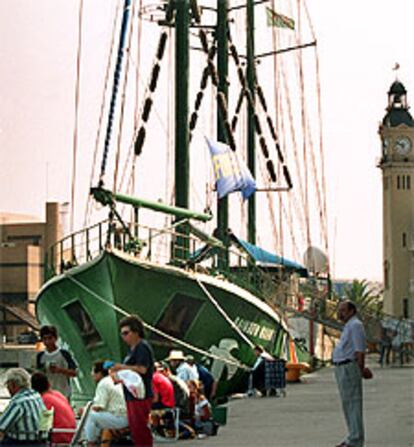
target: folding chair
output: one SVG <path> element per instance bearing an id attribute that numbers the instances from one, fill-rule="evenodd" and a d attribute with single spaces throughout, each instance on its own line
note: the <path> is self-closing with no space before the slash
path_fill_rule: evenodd
<path id="1" fill-rule="evenodd" d="M 77 445 L 78 445 L 81 438 L 82 432 L 85 426 L 87 419 L 92 408 L 93 402 L 94 401 L 89 401 L 84 408 L 83 414 L 82 415 L 71 442 L 69 447 L 73 447 Z M 68 430 L 65 431 L 68 432 Z"/>

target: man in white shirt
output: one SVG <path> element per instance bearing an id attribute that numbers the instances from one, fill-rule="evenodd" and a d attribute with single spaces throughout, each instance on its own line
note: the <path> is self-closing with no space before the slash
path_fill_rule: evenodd
<path id="1" fill-rule="evenodd" d="M 92 376 L 97 385 L 92 410 L 87 419 L 85 427 L 85 433 L 88 443 L 88 447 L 94 446 L 99 439 L 103 429 L 120 429 L 128 427 L 127 410 L 122 385 L 114 383 L 112 378 L 108 373 L 107 362 L 97 361 L 94 365 L 92 372 Z"/>
<path id="2" fill-rule="evenodd" d="M 364 443 L 363 405 L 362 378 L 371 378 L 373 373 L 367 368 L 365 368 L 365 359 L 366 341 L 365 332 L 362 324 L 356 315 L 357 312 L 355 304 L 350 301 L 344 301 L 339 305 L 338 312 L 338 318 L 345 324 L 339 342 L 335 348 L 333 354 L 333 363 L 335 366 L 335 374 L 342 403 L 343 410 L 349 434 L 344 442 L 337 445 L 337 447 L 362 447 Z"/>

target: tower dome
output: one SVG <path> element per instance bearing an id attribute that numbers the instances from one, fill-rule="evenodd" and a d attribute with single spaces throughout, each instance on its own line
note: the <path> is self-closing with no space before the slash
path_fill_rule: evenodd
<path id="1" fill-rule="evenodd" d="M 407 125 L 409 127 L 414 127 L 414 121 L 409 111 L 409 108 L 407 102 L 407 91 L 404 85 L 399 81 L 395 80 L 390 87 L 388 94 L 388 103 L 387 112 L 383 120 L 382 124 L 386 127 L 397 127 L 403 124 Z"/>
<path id="2" fill-rule="evenodd" d="M 406 95 L 407 93 L 405 87 L 400 81 L 396 80 L 397 81 L 394 81 L 390 88 L 388 92 L 389 95 L 393 94 L 396 95 Z"/>

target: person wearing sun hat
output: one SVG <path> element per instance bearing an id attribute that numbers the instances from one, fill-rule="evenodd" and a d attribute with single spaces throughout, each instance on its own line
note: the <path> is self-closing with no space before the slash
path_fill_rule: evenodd
<path id="1" fill-rule="evenodd" d="M 165 359 L 170 365 L 174 372 L 177 377 L 187 383 L 190 380 L 199 380 L 198 373 L 186 362 L 186 357 L 182 351 L 178 350 L 171 350 L 168 357 Z"/>

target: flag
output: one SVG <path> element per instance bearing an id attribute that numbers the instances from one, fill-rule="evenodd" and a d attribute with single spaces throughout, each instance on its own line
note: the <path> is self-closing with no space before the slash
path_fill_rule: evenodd
<path id="1" fill-rule="evenodd" d="M 293 19 L 278 13 L 267 7 L 266 9 L 267 15 L 267 25 L 269 26 L 273 26 L 281 28 L 288 28 L 292 30 L 296 29 L 295 28 L 295 22 Z"/>
<path id="2" fill-rule="evenodd" d="M 252 175 L 245 164 L 239 160 L 235 152 L 227 145 L 223 143 L 215 141 L 212 141 L 206 138 L 210 150 L 216 181 L 216 185 L 219 198 L 223 198 L 228 194 L 235 191 L 241 191 L 244 200 L 251 196 L 256 191 L 256 184 Z"/>

